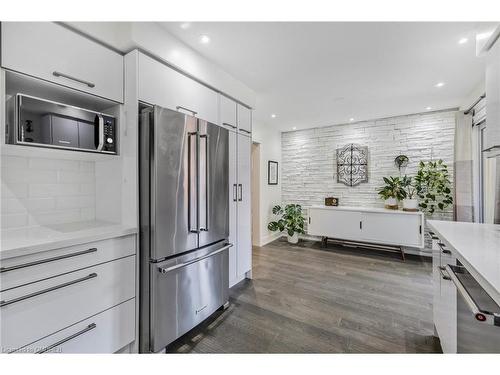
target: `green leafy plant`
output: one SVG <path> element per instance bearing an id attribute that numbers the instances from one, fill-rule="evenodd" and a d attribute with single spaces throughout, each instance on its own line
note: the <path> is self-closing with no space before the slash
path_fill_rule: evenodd
<path id="1" fill-rule="evenodd" d="M 278 205 L 274 206 L 272 210 L 274 215 L 281 215 L 280 219 L 276 221 L 271 221 L 268 225 L 268 229 L 271 231 L 279 231 L 281 232 L 286 231 L 289 236 L 293 236 L 294 233 L 305 234 L 304 227 L 305 220 L 302 214 L 302 207 L 297 204 L 289 204 L 284 207 Z"/>
<path id="2" fill-rule="evenodd" d="M 395 198 L 401 200 L 406 197 L 406 193 L 402 184 L 402 179 L 399 177 L 395 177 L 389 176 L 391 177 L 383 177 L 385 185 L 379 188 L 378 194 L 382 199 L 386 200 L 390 198 Z"/>
<path id="3" fill-rule="evenodd" d="M 436 161 L 430 161 L 426 163 L 421 161 L 419 164 L 419 169 L 414 179 L 417 194 L 420 199 L 420 208 L 425 212 L 431 215 L 437 210 L 443 210 L 453 203 L 453 198 L 451 192 L 451 182 L 449 177 L 449 173 L 447 165 L 441 159 Z"/>
<path id="4" fill-rule="evenodd" d="M 416 196 L 417 192 L 413 178 L 405 175 L 401 180 L 401 184 L 404 190 L 405 194 L 405 199 L 414 199 Z"/>

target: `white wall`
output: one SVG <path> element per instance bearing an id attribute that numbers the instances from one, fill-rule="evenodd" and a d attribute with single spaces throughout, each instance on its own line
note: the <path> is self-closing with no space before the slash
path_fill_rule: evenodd
<path id="1" fill-rule="evenodd" d="M 252 141 L 260 143 L 260 236 L 260 247 L 272 241 L 280 236 L 280 234 L 268 231 L 267 225 L 272 218 L 272 207 L 277 204 L 281 204 L 281 166 L 281 132 L 265 124 L 257 122 L 253 122 L 253 129 Z M 268 178 L 267 173 L 269 160 L 276 161 L 279 163 L 279 174 L 278 185 L 268 185 Z"/>
<path id="2" fill-rule="evenodd" d="M 142 49 L 172 65 L 215 89 L 228 95 L 251 107 L 255 107 L 256 96 L 254 91 L 241 82 L 230 75 L 213 63 L 175 37 L 158 24 L 153 22 L 66 22 L 65 24 L 72 28 L 122 52 L 127 53 L 136 48 Z"/>

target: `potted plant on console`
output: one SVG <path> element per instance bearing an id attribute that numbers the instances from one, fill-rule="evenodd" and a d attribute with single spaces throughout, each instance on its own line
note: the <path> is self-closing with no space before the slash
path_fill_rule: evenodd
<path id="1" fill-rule="evenodd" d="M 401 179 L 401 183 L 405 192 L 405 196 L 403 200 L 403 211 L 410 211 L 414 212 L 418 211 L 418 206 L 417 191 L 414 183 L 412 177 L 405 176 Z"/>
<path id="2" fill-rule="evenodd" d="M 380 187 L 378 193 L 381 198 L 385 200 L 385 208 L 397 210 L 398 208 L 398 201 L 402 200 L 406 197 L 406 193 L 403 187 L 402 183 L 402 179 L 399 177 L 383 177 L 385 184 L 384 186 Z"/>
<path id="3" fill-rule="evenodd" d="M 271 231 L 278 231 L 282 232 L 286 230 L 288 242 L 294 244 L 298 243 L 298 234 L 305 234 L 304 227 L 305 220 L 302 214 L 302 207 L 297 204 L 287 204 L 284 208 L 279 205 L 274 206 L 272 210 L 274 215 L 281 215 L 280 219 L 276 221 L 271 221 L 268 225 L 268 229 Z"/>
<path id="4" fill-rule="evenodd" d="M 426 163 L 421 161 L 419 164 L 419 169 L 414 179 L 416 191 L 420 201 L 419 207 L 425 212 L 431 216 L 438 210 L 442 212 L 450 205 L 453 203 L 453 199 L 451 191 L 451 182 L 449 176 L 448 166 L 440 159 L 436 161 L 430 161 Z"/>

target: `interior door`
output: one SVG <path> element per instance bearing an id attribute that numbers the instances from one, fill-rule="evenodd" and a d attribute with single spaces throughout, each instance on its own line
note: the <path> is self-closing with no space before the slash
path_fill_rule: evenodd
<path id="1" fill-rule="evenodd" d="M 252 259 L 252 244 L 251 233 L 252 233 L 251 222 L 251 138 L 240 134 L 238 136 L 238 184 L 237 188 L 238 210 L 238 275 L 241 276 L 251 269 Z"/>
<path id="2" fill-rule="evenodd" d="M 228 238 L 229 234 L 229 203 L 227 197 L 229 193 L 228 188 L 229 180 L 228 176 L 229 160 L 229 139 L 228 130 L 202 120 L 198 120 L 199 141 L 199 178 L 199 246 L 202 247 Z"/>
<path id="3" fill-rule="evenodd" d="M 150 187 L 151 200 L 150 204 L 151 214 L 151 233 L 152 237 L 151 258 L 157 260 L 198 248 L 197 191 L 197 122 L 196 118 L 174 111 L 155 106 L 154 111 L 153 145 L 151 167 Z"/>

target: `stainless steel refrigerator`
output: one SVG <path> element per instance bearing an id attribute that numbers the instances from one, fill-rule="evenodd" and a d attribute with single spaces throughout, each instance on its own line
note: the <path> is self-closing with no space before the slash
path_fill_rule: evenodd
<path id="1" fill-rule="evenodd" d="M 228 131 L 209 122 L 175 111 L 155 106 L 142 106 L 140 113 L 140 142 L 139 146 L 140 170 L 140 252 L 141 256 L 140 329 L 140 352 L 157 352 L 193 328 L 228 302 L 228 257 L 229 215 L 228 192 Z"/>

